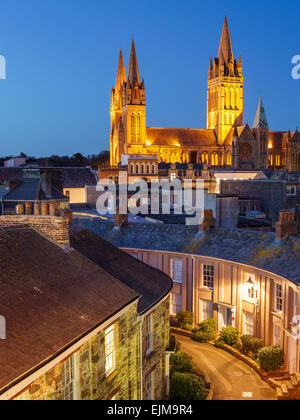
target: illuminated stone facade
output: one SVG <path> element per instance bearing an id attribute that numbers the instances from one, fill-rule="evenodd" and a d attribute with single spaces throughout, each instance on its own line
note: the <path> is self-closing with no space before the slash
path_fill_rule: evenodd
<path id="1" fill-rule="evenodd" d="M 147 388 L 147 379 L 151 374 L 152 388 L 152 398 L 157 400 L 165 398 L 167 389 L 166 378 L 168 374 L 168 355 L 166 351 L 169 344 L 169 299 L 167 299 L 143 316 L 138 316 L 136 303 L 126 310 L 114 323 L 116 334 L 116 370 L 107 378 L 105 366 L 105 327 L 87 340 L 73 353 L 68 355 L 49 369 L 45 368 L 45 372 L 35 379 L 22 391 L 11 399 L 22 400 L 109 400 L 113 399 L 120 400 L 133 400 L 148 399 Z M 147 352 L 149 342 L 147 326 L 147 318 L 151 316 L 151 349 Z M 141 397 L 141 389 L 143 389 L 143 394 Z M 142 350 L 140 346 L 142 341 Z"/>
<path id="2" fill-rule="evenodd" d="M 122 154 L 158 155 L 158 162 L 175 163 L 202 163 L 218 168 L 223 167 L 239 169 L 285 168 L 288 160 L 292 162 L 288 168 L 300 172 L 300 162 L 295 165 L 295 153 L 291 152 L 294 157 L 288 158 L 289 150 L 294 150 L 294 146 L 290 141 L 294 134 L 289 138 L 288 131 L 273 132 L 269 130 L 264 107 L 260 99 L 254 123 L 251 129 L 248 123 L 244 124 L 243 117 L 244 100 L 243 93 L 244 83 L 242 59 L 235 60 L 226 16 L 225 18 L 217 58 L 210 59 L 208 75 L 207 106 L 207 129 L 166 128 L 146 127 L 146 97 L 144 80 L 141 81 L 139 71 L 134 41 L 132 43 L 129 64 L 128 74 L 126 75 L 122 51 L 120 53 L 116 83 L 111 95 L 111 133 L 110 138 L 111 166 L 119 165 Z"/>

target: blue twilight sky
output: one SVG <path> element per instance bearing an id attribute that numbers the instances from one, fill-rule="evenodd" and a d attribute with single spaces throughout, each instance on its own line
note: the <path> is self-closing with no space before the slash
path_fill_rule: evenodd
<path id="1" fill-rule="evenodd" d="M 197 128 L 206 127 L 206 82 L 210 55 L 216 57 L 226 8 L 235 57 L 241 52 L 244 66 L 245 120 L 252 124 L 260 94 L 263 99 L 271 129 L 276 130 L 294 129 L 300 122 L 299 106 L 300 80 L 296 81 L 291 78 L 292 56 L 300 54 L 300 0 L 279 1 L 275 0 L 254 0 L 250 1 L 222 0 L 207 1 L 197 0 L 146 0 L 138 2 L 87 0 L 1 0 L 0 18 L 0 53 L 7 59 L 7 80 L 0 80 L 0 155 L 18 154 L 24 152 L 29 155 L 41 156 L 76 153 L 91 154 L 109 148 L 109 108 L 111 88 L 115 81 L 119 49 L 122 45 L 127 68 L 131 39 L 134 34 L 141 75 L 145 79 L 147 99 L 147 125 Z"/>

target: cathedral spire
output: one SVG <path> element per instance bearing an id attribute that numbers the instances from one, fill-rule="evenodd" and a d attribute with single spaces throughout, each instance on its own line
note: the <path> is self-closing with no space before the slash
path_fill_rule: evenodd
<path id="1" fill-rule="evenodd" d="M 262 128 L 269 128 L 268 125 L 266 114 L 265 110 L 263 105 L 262 98 L 260 97 L 258 106 L 254 122 L 253 127 L 253 129 Z"/>
<path id="2" fill-rule="evenodd" d="M 226 63 L 230 63 L 230 62 L 233 58 L 233 53 L 230 35 L 228 25 L 227 18 L 226 14 L 225 16 L 224 23 L 220 42 L 218 54 L 218 58 L 221 60 L 222 58 Z"/>
<path id="3" fill-rule="evenodd" d="M 123 57 L 122 50 L 121 48 L 120 50 L 119 61 L 118 66 L 116 82 L 115 89 L 117 90 L 121 90 L 121 88 L 124 82 L 126 82 L 126 74 Z"/>
<path id="4" fill-rule="evenodd" d="M 133 88 L 136 83 L 140 86 L 140 79 L 138 65 L 135 47 L 134 38 L 132 41 L 129 63 L 129 65 L 128 74 L 127 79 L 130 83 Z"/>

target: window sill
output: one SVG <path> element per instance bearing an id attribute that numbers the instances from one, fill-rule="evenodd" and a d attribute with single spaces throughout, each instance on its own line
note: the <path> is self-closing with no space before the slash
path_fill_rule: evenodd
<path id="1" fill-rule="evenodd" d="M 106 383 L 110 383 L 111 381 L 115 379 L 115 377 L 120 373 L 118 372 L 120 371 L 116 370 L 114 371 L 110 374 L 108 375 L 106 379 Z"/>

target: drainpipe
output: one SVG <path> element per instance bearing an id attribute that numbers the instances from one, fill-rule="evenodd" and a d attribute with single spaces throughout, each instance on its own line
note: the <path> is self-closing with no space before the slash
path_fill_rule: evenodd
<path id="1" fill-rule="evenodd" d="M 142 329 L 144 320 L 143 316 L 140 323 L 140 400 L 143 401 L 143 344 L 142 340 L 143 334 L 142 335 L 143 329 Z"/>
<path id="2" fill-rule="evenodd" d="M 195 314 L 194 319 L 195 317 L 195 325 L 196 323 L 196 315 L 195 310 L 195 300 L 197 293 L 197 292 L 195 289 L 195 285 L 196 269 L 195 258 L 196 257 L 192 256 L 192 313 L 194 313 Z"/>

